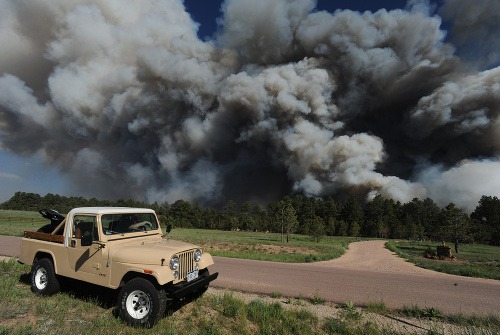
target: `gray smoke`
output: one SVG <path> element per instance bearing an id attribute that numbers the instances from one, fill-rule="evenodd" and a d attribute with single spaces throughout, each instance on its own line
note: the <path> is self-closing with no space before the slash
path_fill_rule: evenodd
<path id="1" fill-rule="evenodd" d="M 339 11 L 332 13 L 316 11 L 314 0 L 272 1 L 227 0 L 223 5 L 219 33 L 209 42 L 197 38 L 197 25 L 186 12 L 182 1 L 166 0 L 124 4 L 120 0 L 67 1 L 0 0 L 0 42 L 4 49 L 0 55 L 0 146 L 19 155 L 41 155 L 74 182 L 81 194 L 98 197 L 127 198 L 161 202 L 181 199 L 213 204 L 229 199 L 269 201 L 294 191 L 313 196 L 346 196 L 351 194 L 371 198 L 379 194 L 404 202 L 429 196 L 443 205 L 452 201 L 470 211 L 483 194 L 500 196 L 500 67 L 476 73 L 456 55 L 454 46 L 445 42 L 445 32 L 440 29 L 441 19 L 425 1 L 410 1 L 406 10 L 367 12 Z M 448 14 L 456 1 L 448 0 L 441 11 Z"/>
<path id="2" fill-rule="evenodd" d="M 465 0 L 447 0 L 440 10 L 440 14 L 446 19 L 452 22 L 451 34 L 454 44 L 459 47 L 462 55 L 470 62 L 476 63 L 479 66 L 500 65 L 500 40 L 497 35 L 500 29 L 500 1 L 496 0 L 477 0 L 473 1 Z"/>

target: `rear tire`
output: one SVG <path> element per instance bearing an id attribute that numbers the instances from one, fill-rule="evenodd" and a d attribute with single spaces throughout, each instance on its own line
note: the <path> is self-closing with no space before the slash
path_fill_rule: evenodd
<path id="1" fill-rule="evenodd" d="M 31 273 L 31 291 L 37 294 L 46 296 L 51 295 L 57 293 L 60 289 L 60 285 L 56 275 L 53 263 L 50 259 L 46 258 L 42 258 L 34 263 Z"/>
<path id="2" fill-rule="evenodd" d="M 153 327 L 165 313 L 167 303 L 167 299 L 165 290 L 156 288 L 154 284 L 147 280 L 142 278 L 134 278 L 125 284 L 121 290 L 118 297 L 118 308 L 120 317 L 128 324 L 135 327 Z"/>

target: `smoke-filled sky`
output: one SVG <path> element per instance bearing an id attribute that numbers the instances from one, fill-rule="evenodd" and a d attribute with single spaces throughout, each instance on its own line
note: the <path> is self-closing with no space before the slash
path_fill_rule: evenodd
<path id="1" fill-rule="evenodd" d="M 203 5 L 217 7 L 199 9 L 201 1 L 151 0 L 124 3 L 119 0 L 0 0 L 0 186 L 0 201 L 8 199 L 16 190 L 104 198 L 133 198 L 150 202 L 173 202 L 179 198 L 214 205 L 230 199 L 266 202 L 294 192 L 317 197 L 354 195 L 368 200 L 379 194 L 404 202 L 428 196 L 443 206 L 452 201 L 467 211 L 473 210 L 481 195 L 500 195 L 500 0 L 380 1 L 387 8 L 365 7 L 354 1 L 348 8 L 345 1 L 281 0 L 226 0 L 222 4 L 204 0 Z"/>

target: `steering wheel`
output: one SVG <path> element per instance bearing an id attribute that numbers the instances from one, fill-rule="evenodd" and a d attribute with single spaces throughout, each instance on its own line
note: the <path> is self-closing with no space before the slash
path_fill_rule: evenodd
<path id="1" fill-rule="evenodd" d="M 142 230 L 146 231 L 148 230 L 152 230 L 153 228 L 152 224 L 148 221 L 143 221 L 141 222 L 140 222 L 133 224 L 128 227 L 131 229 L 138 230 Z"/>

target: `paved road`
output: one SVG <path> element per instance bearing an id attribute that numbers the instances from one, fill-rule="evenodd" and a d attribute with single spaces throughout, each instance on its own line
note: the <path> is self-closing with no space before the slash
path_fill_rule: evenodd
<path id="1" fill-rule="evenodd" d="M 312 264 L 287 264 L 246 260 L 240 260 L 216 257 L 214 270 L 221 272 L 219 277 L 213 286 L 251 292 L 269 293 L 278 292 L 288 296 L 294 296 L 311 297 L 317 295 L 327 300 L 340 303 L 350 300 L 358 304 L 383 301 L 388 307 L 399 308 L 415 305 L 422 307 L 434 307 L 450 313 L 461 313 L 496 314 L 500 316 L 500 282 L 447 275 L 440 276 L 412 274 L 392 272 L 378 272 L 345 268 L 329 267 Z"/>
<path id="2" fill-rule="evenodd" d="M 21 238 L 17 237 L 8 236 L 4 236 L 0 235 L 0 255 L 5 256 L 17 257 L 20 253 L 20 246 Z"/>
<path id="3" fill-rule="evenodd" d="M 401 308 L 405 306 L 434 307 L 448 313 L 484 314 L 494 314 L 500 316 L 500 281 L 462 277 L 438 273 L 417 268 L 392 255 L 386 256 L 387 262 L 375 264 L 371 262 L 357 262 L 352 257 L 360 254 L 350 250 L 346 255 L 336 260 L 311 264 L 289 264 L 215 257 L 215 264 L 211 270 L 220 272 L 219 278 L 212 285 L 216 287 L 259 293 L 280 293 L 286 296 L 299 297 L 309 297 L 318 296 L 329 301 L 341 303 L 350 300 L 357 304 L 382 301 L 390 308 Z M 15 256 L 19 253 L 20 238 L 0 236 L 0 255 Z M 383 242 L 377 242 L 383 253 L 391 253 L 382 247 Z M 383 268 L 391 262 L 399 262 L 407 265 L 400 264 Z M 360 258 L 366 258 L 362 253 Z M 353 261 L 346 263 L 345 259 Z"/>

